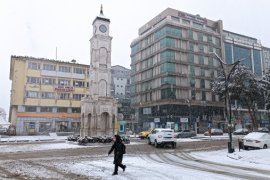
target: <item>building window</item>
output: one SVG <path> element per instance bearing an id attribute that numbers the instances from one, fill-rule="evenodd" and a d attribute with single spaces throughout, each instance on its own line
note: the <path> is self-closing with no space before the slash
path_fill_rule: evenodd
<path id="1" fill-rule="evenodd" d="M 188 25 L 190 25 L 190 21 L 183 19 L 182 20 L 183 24 Z"/>
<path id="2" fill-rule="evenodd" d="M 190 68 L 190 74 L 191 76 L 195 76 L 195 67 L 191 65 Z"/>
<path id="3" fill-rule="evenodd" d="M 214 66 L 213 59 L 214 58 L 210 57 L 208 59 L 208 65 L 210 66 Z"/>
<path id="4" fill-rule="evenodd" d="M 180 18 L 179 17 L 171 16 L 171 18 L 173 21 L 180 22 Z"/>
<path id="5" fill-rule="evenodd" d="M 176 47 L 176 40 L 171 38 L 165 38 L 161 40 L 160 43 L 160 48 L 164 48 L 171 47 L 173 48 Z"/>
<path id="6" fill-rule="evenodd" d="M 66 66 L 59 66 L 59 72 L 71 73 L 69 72 L 71 72 L 71 68 Z"/>
<path id="7" fill-rule="evenodd" d="M 42 78 L 42 84 L 50 85 L 54 85 L 56 81 L 55 79 L 49 78 Z"/>
<path id="8" fill-rule="evenodd" d="M 28 68 L 30 69 L 39 70 L 40 68 L 40 64 L 38 63 L 28 62 Z"/>
<path id="9" fill-rule="evenodd" d="M 52 71 L 56 71 L 56 65 L 48 64 L 43 64 L 43 70 Z"/>
<path id="10" fill-rule="evenodd" d="M 205 77 L 205 69 L 201 69 L 201 76 L 204 77 Z"/>
<path id="11" fill-rule="evenodd" d="M 77 107 L 73 107 L 75 108 L 72 108 L 72 113 L 80 113 L 81 112 L 81 108 Z"/>
<path id="12" fill-rule="evenodd" d="M 193 31 L 191 30 L 187 31 L 189 32 L 189 39 L 192 39 L 193 41 Z"/>
<path id="13" fill-rule="evenodd" d="M 53 107 L 40 107 L 40 112 L 53 112 Z"/>
<path id="14" fill-rule="evenodd" d="M 200 86 L 201 88 L 205 88 L 205 81 L 206 80 L 202 79 L 200 81 Z"/>
<path id="15" fill-rule="evenodd" d="M 68 108 L 64 107 L 58 107 L 57 110 L 57 112 L 67 113 L 68 112 Z"/>
<path id="16" fill-rule="evenodd" d="M 73 70 L 74 73 L 77 74 L 85 74 L 85 69 L 81 68 L 78 68 L 74 67 Z"/>
<path id="17" fill-rule="evenodd" d="M 68 93 L 59 93 L 58 95 L 59 99 L 69 99 L 70 94 Z"/>
<path id="18" fill-rule="evenodd" d="M 166 72 L 175 72 L 175 64 L 171 63 L 165 63 L 160 66 L 160 71 L 161 73 Z"/>
<path id="19" fill-rule="evenodd" d="M 84 81 L 73 81 L 73 86 L 80 87 L 84 87 L 85 83 L 84 85 Z"/>
<path id="20" fill-rule="evenodd" d="M 175 52 L 173 51 L 167 50 L 160 53 L 160 60 L 163 61 L 170 61 L 175 60 Z"/>
<path id="21" fill-rule="evenodd" d="M 34 84 L 40 84 L 40 78 L 38 77 L 27 77 L 27 83 Z"/>
<path id="22" fill-rule="evenodd" d="M 190 87 L 196 88 L 195 87 L 195 82 L 196 84 L 195 78 L 191 78 L 193 79 L 190 79 Z"/>
<path id="23" fill-rule="evenodd" d="M 188 61 L 190 64 L 194 64 L 194 54 L 190 53 L 188 55 Z"/>
<path id="24" fill-rule="evenodd" d="M 85 95 L 81 94 L 73 94 L 73 99 L 77 100 L 81 100 L 81 98 Z"/>
<path id="25" fill-rule="evenodd" d="M 37 107 L 35 106 L 25 106 L 25 112 L 36 112 L 37 111 Z"/>
<path id="26" fill-rule="evenodd" d="M 206 101 L 206 92 L 204 91 L 202 91 L 202 101 Z"/>
<path id="27" fill-rule="evenodd" d="M 54 99 L 55 98 L 54 93 L 50 92 L 41 92 L 41 97 L 47 99 Z"/>
<path id="28" fill-rule="evenodd" d="M 175 96 L 176 92 L 175 88 L 165 88 L 167 89 L 162 89 L 161 92 L 161 99 L 176 99 L 176 94 Z"/>
<path id="29" fill-rule="evenodd" d="M 25 96 L 29 98 L 38 98 L 39 96 L 39 92 L 35 91 L 26 91 L 26 95 Z"/>
<path id="30" fill-rule="evenodd" d="M 167 84 L 176 85 L 176 77 L 168 76 L 166 77 L 161 77 L 161 85 Z"/>
<path id="31" fill-rule="evenodd" d="M 70 80 L 60 79 L 58 81 L 58 85 L 70 85 Z"/>
<path id="32" fill-rule="evenodd" d="M 204 50 L 204 45 L 203 44 L 199 44 L 199 52 L 202 52 L 203 54 Z"/>
<path id="33" fill-rule="evenodd" d="M 200 65 L 204 65 L 204 56 L 200 55 L 199 58 L 199 63 Z"/>

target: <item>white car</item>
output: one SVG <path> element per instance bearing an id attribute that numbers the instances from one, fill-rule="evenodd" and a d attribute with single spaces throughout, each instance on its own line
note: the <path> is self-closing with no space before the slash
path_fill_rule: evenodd
<path id="1" fill-rule="evenodd" d="M 248 149 L 250 147 L 257 148 L 266 149 L 270 147 L 270 134 L 266 133 L 258 132 L 254 132 L 250 133 L 244 137 L 243 136 L 243 141 L 244 149 Z"/>
<path id="2" fill-rule="evenodd" d="M 174 137 L 174 131 L 171 129 L 158 128 L 154 129 L 148 137 L 148 144 L 154 144 L 156 148 L 160 146 L 163 146 L 168 144 L 172 146 L 174 149 L 176 146 L 176 139 Z"/>

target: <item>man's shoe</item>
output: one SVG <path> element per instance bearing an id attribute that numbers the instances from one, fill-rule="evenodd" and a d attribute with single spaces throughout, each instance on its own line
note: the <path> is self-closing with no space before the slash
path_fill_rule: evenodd
<path id="1" fill-rule="evenodd" d="M 117 175 L 119 174 L 115 172 L 111 175 Z"/>
<path id="2" fill-rule="evenodd" d="M 125 172 L 126 166 L 125 164 L 123 167 L 123 172 Z"/>

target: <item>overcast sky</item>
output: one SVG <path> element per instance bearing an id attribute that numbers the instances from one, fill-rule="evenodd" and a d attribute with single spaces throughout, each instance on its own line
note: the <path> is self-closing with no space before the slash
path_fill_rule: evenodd
<path id="1" fill-rule="evenodd" d="M 40 57 L 41 58 L 55 59 L 56 55 L 56 46 L 58 50 L 57 57 L 58 60 L 68 61 L 75 59 L 79 63 L 86 64 L 90 64 L 90 45 L 89 40 L 92 35 L 92 22 L 99 13 L 101 4 L 103 4 L 103 11 L 105 16 L 111 20 L 110 29 L 110 34 L 113 38 L 112 43 L 112 65 L 121 65 L 130 69 L 130 44 L 132 40 L 138 36 L 138 29 L 143 25 L 165 9 L 169 7 L 195 15 L 198 14 L 202 17 L 213 20 L 223 20 L 224 29 L 256 38 L 260 40 L 264 46 L 270 47 L 270 25 L 269 21 L 270 13 L 270 1 L 266 0 L 0 0 L 0 57 L 1 63 L 0 70 L 1 74 L 0 78 L 1 96 L 0 106 L 8 112 L 10 100 L 10 95 L 11 81 L 9 80 L 10 58 L 11 55 Z"/>

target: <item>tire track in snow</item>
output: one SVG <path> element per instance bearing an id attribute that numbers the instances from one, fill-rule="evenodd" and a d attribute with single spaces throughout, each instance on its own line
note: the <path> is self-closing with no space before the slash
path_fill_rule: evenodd
<path id="1" fill-rule="evenodd" d="M 164 158 L 168 160 L 168 164 L 171 160 L 171 163 L 176 164 L 177 164 L 180 166 L 186 167 L 190 169 L 193 169 L 221 175 L 228 176 L 232 178 L 251 179 L 265 179 L 265 180 L 270 179 L 262 176 L 253 175 L 249 174 L 240 174 L 234 166 L 234 168 L 230 167 L 228 167 L 224 169 L 224 166 L 214 165 L 210 165 L 206 163 L 202 162 L 199 162 L 195 159 L 188 159 L 185 155 L 183 159 L 183 155 L 182 152 L 179 156 L 179 154 L 169 154 L 170 155 L 174 157 L 168 157 L 168 154 L 167 155 L 161 154 Z"/>
<path id="2" fill-rule="evenodd" d="M 181 153 L 181 155 L 182 155 L 188 159 L 189 160 L 190 160 L 206 164 L 213 165 L 221 166 L 226 167 L 237 169 L 239 169 L 251 172 L 251 171 L 255 173 L 259 173 L 261 174 L 268 175 L 270 178 L 270 174 L 269 170 L 258 169 L 254 168 L 245 167 L 241 166 L 231 165 L 219 163 L 214 162 L 201 159 L 196 158 L 191 155 L 188 153 Z"/>
<path id="3" fill-rule="evenodd" d="M 24 175 L 24 176 L 19 175 L 21 174 L 10 172 L 12 171 L 8 171 L 7 168 L 4 167 L 0 165 L 0 179 L 4 178 L 9 179 L 13 179 L 13 178 L 17 180 L 26 180 L 30 177 Z"/>

